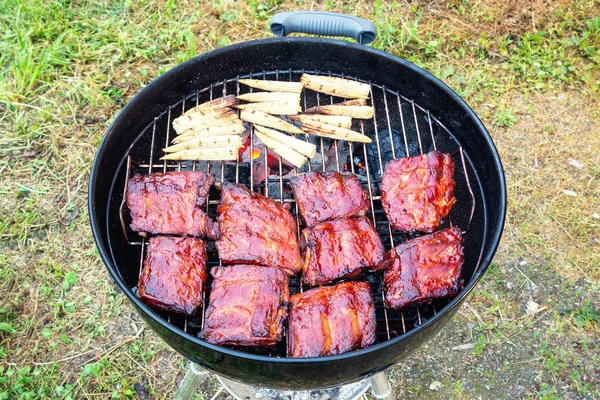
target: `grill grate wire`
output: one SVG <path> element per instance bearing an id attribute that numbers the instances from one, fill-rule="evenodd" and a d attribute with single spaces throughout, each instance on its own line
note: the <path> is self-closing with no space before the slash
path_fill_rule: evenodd
<path id="1" fill-rule="evenodd" d="M 463 149 L 448 129 L 436 118 L 412 100 L 403 96 L 398 92 L 377 84 L 330 72 L 295 70 L 263 71 L 218 82 L 197 91 L 170 106 L 153 120 L 142 132 L 142 136 L 151 132 L 149 157 L 147 162 L 134 163 L 131 153 L 132 147 L 127 155 L 123 196 L 119 209 L 119 216 L 125 238 L 129 245 L 139 247 L 140 255 L 139 273 L 141 273 L 147 242 L 147 234 L 137 233 L 141 240 L 131 240 L 130 233 L 135 234 L 128 229 L 124 217 L 127 182 L 134 168 L 148 173 L 157 172 L 178 171 L 186 169 L 198 170 L 203 166 L 208 173 L 213 172 L 215 162 L 187 162 L 183 161 L 155 163 L 155 147 L 159 123 L 166 119 L 166 128 L 164 132 L 164 147 L 168 146 L 172 136 L 171 121 L 186 111 L 190 102 L 196 107 L 202 98 L 207 98 L 202 102 L 215 99 L 215 88 L 222 86 L 221 95 L 240 94 L 239 78 L 265 79 L 269 76 L 274 76 L 275 80 L 300 80 L 293 78 L 305 72 L 343 77 L 367 83 L 371 86 L 371 101 L 374 108 L 373 120 L 358 120 L 353 128 L 364 134 L 369 132 L 367 124 L 372 123 L 373 143 L 368 145 L 377 147 L 376 173 L 372 168 L 367 144 L 357 144 L 333 140 L 336 171 L 342 172 L 340 161 L 340 149 L 347 145 L 350 160 L 348 172 L 357 173 L 353 155 L 362 153 L 367 191 L 371 207 L 370 215 L 378 233 L 383 237 L 389 237 L 386 249 L 415 236 L 394 231 L 383 217 L 383 211 L 380 204 L 381 196 L 375 195 L 373 184 L 379 184 L 384 166 L 380 136 L 380 126 L 386 126 L 393 159 L 416 155 L 410 148 L 411 133 L 417 139 L 418 147 L 416 154 L 422 154 L 428 150 L 424 147 L 418 113 L 423 113 L 431 139 L 431 150 L 438 150 L 434 126 L 451 138 L 456 148 L 451 155 L 459 159 L 471 202 L 471 209 L 468 223 L 462 228 L 464 234 L 469 230 L 475 209 L 475 196 L 471 186 Z M 384 307 L 383 278 L 382 271 L 363 277 L 369 281 L 372 287 L 375 299 L 377 327 L 377 341 L 381 342 L 409 332 L 437 314 L 437 310 L 449 303 L 450 299 L 444 299 L 399 310 L 388 310 Z M 234 179 L 236 183 L 246 184 L 250 189 L 271 197 L 282 203 L 293 203 L 292 212 L 296 219 L 299 236 L 302 229 L 296 199 L 284 198 L 285 180 L 283 176 L 283 158 L 278 157 L 278 179 L 279 197 L 270 196 L 269 185 L 275 179 L 270 176 L 266 150 L 264 156 L 266 183 L 255 183 L 254 168 L 254 157 L 250 156 L 249 180 L 245 182 L 240 179 L 240 162 L 236 159 Z M 156 311 L 160 316 L 186 333 L 195 335 L 203 328 L 211 281 L 210 276 L 203 300 L 203 311 L 196 317 L 184 317 L 166 312 Z M 242 349 L 248 352 L 280 357 L 286 357 L 287 323 L 283 341 L 273 349 Z M 213 243 L 207 240 L 208 268 L 222 264 Z M 393 129 L 390 105 L 397 104 L 401 133 Z M 322 171 L 326 171 L 325 139 L 318 137 L 317 142 L 320 149 Z M 304 291 L 299 277 L 290 278 L 290 294 Z M 334 97 L 316 93 L 315 105 L 320 105 L 324 96 L 331 105 L 336 102 Z M 250 155 L 255 154 L 254 127 L 250 123 Z M 410 110 L 415 124 L 412 131 L 404 117 L 407 106 Z M 226 173 L 226 161 L 220 161 L 220 182 L 224 182 Z M 218 200 L 209 194 L 206 206 L 210 216 L 210 206 L 216 207 Z M 396 149 L 394 142 L 394 132 L 402 138 L 403 149 Z M 301 102 L 304 110 L 311 100 L 307 98 L 307 92 L 303 91 Z M 384 123 L 379 125 L 377 118 L 385 114 Z M 228 92 L 227 85 L 235 84 L 235 90 Z M 306 169 L 311 172 L 314 168 L 309 161 Z M 292 174 L 296 175 L 300 172 L 294 166 Z M 446 223 L 453 226 L 451 215 Z M 310 136 L 305 134 L 305 140 L 310 142 Z M 474 272 L 479 268 L 480 258 Z M 383 110 L 378 106 L 380 102 L 383 106 Z"/>

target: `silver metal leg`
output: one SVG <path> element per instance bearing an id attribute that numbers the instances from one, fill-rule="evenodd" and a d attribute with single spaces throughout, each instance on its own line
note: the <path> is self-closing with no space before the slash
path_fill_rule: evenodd
<path id="1" fill-rule="evenodd" d="M 187 371 L 178 389 L 173 398 L 175 400 L 191 400 L 197 392 L 199 387 L 203 383 L 205 379 L 210 379 L 210 372 L 195 363 L 190 363 Z M 363 394 L 367 389 L 370 383 L 371 394 L 375 399 L 390 400 L 395 400 L 385 372 L 379 372 L 371 377 L 368 381 L 361 381 L 365 384 Z M 225 378 L 217 376 L 221 385 L 218 391 L 213 396 L 211 400 L 216 399 L 224 390 L 228 386 L 223 384 L 224 380 L 228 382 Z M 258 397 L 254 392 L 253 397 Z M 257 388 L 249 387 L 253 390 Z M 261 397 L 263 397 L 261 392 Z"/>
<path id="2" fill-rule="evenodd" d="M 204 380 L 208 377 L 209 371 L 193 363 L 190 363 L 187 371 L 180 385 L 178 390 L 174 396 L 174 400 L 188 400 L 192 399 L 198 388 Z"/>
<path id="3" fill-rule="evenodd" d="M 390 400 L 394 400 L 391 387 L 387 378 L 385 372 L 380 372 L 370 377 L 371 389 L 371 395 L 377 399 Z"/>

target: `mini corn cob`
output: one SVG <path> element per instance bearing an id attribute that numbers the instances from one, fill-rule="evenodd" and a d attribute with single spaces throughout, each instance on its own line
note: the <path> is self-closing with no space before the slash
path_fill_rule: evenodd
<path id="1" fill-rule="evenodd" d="M 348 129 L 312 121 L 307 121 L 302 124 L 302 129 L 307 133 L 320 136 L 349 141 L 366 143 L 370 143 L 373 141 L 368 137 L 358 132 Z"/>
<path id="2" fill-rule="evenodd" d="M 242 95 L 238 95 L 236 99 L 251 102 L 300 102 L 300 93 L 282 92 L 255 92 L 253 93 L 247 93 Z"/>
<path id="3" fill-rule="evenodd" d="M 239 135 L 229 135 L 225 136 L 215 136 L 191 139 L 168 147 L 164 149 L 164 153 L 170 153 L 187 150 L 206 148 L 215 148 L 235 146 L 241 147 L 242 139 Z"/>
<path id="4" fill-rule="evenodd" d="M 239 147 L 233 146 L 227 146 L 229 147 L 195 149 L 185 150 L 167 154 L 160 159 L 162 160 L 236 160 L 238 157 L 238 151 Z"/>
<path id="5" fill-rule="evenodd" d="M 372 106 L 350 106 L 338 105 L 325 105 L 313 107 L 304 111 L 307 114 L 321 114 L 343 116 L 349 116 L 353 118 L 362 119 L 369 119 L 373 118 L 374 112 Z"/>
<path id="6" fill-rule="evenodd" d="M 301 114 L 293 116 L 289 116 L 290 119 L 301 122 L 308 121 L 314 121 L 336 126 L 344 128 L 350 129 L 352 124 L 352 117 L 348 116 L 324 115 L 314 114 Z"/>
<path id="7" fill-rule="evenodd" d="M 287 82 L 266 80 L 248 79 L 239 79 L 239 82 L 247 86 L 268 91 L 284 92 L 301 93 L 303 86 L 301 82 Z"/>
<path id="8" fill-rule="evenodd" d="M 279 115 L 293 115 L 298 114 L 301 110 L 299 102 L 263 102 L 259 103 L 255 103 L 239 104 L 234 106 L 235 108 L 243 110 L 256 110 L 261 111 L 268 114 Z"/>
<path id="9" fill-rule="evenodd" d="M 290 163 L 300 169 L 306 162 L 307 158 L 290 147 L 267 136 L 258 131 L 255 131 L 255 134 L 260 140 L 263 144 L 275 152 Z"/>
<path id="10" fill-rule="evenodd" d="M 303 131 L 297 127 L 279 118 L 265 113 L 261 111 L 255 110 L 242 110 L 240 114 L 240 118 L 241 120 L 255 124 L 277 129 L 288 132 L 293 133 L 303 133 Z"/>
<path id="11" fill-rule="evenodd" d="M 256 125 L 255 128 L 255 132 L 258 132 L 266 136 L 283 144 L 288 146 L 297 152 L 309 158 L 313 158 L 316 153 L 316 145 L 312 143 L 307 142 L 285 134 L 276 130 Z"/>
<path id="12" fill-rule="evenodd" d="M 301 78 L 304 87 L 315 91 L 343 98 L 368 98 L 370 91 L 370 85 L 363 83 L 342 78 L 317 75 L 303 74 Z"/>

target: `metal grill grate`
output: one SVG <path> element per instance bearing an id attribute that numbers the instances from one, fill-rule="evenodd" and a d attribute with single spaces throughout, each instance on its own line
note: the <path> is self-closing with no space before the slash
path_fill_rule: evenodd
<path id="1" fill-rule="evenodd" d="M 283 203 L 292 203 L 290 210 L 296 219 L 300 236 L 301 223 L 296 202 L 291 194 L 288 176 L 312 170 L 347 172 L 356 173 L 370 197 L 371 209 L 369 214 L 387 250 L 415 236 L 393 230 L 385 218 L 378 187 L 385 164 L 390 160 L 437 150 L 452 154 L 456 165 L 455 172 L 456 188 L 465 192 L 441 228 L 456 225 L 465 232 L 469 230 L 475 207 L 475 201 L 463 150 L 450 131 L 427 110 L 392 89 L 352 77 L 320 71 L 279 70 L 268 71 L 232 78 L 193 92 L 157 116 L 143 131 L 127 155 L 125 183 L 133 173 L 144 173 L 190 170 L 200 170 L 215 174 L 217 181 L 234 181 Z M 250 157 L 248 163 L 236 162 L 157 161 L 173 136 L 172 120 L 194 106 L 221 96 L 251 92 L 252 88 L 240 87 L 238 80 L 244 78 L 297 81 L 304 72 L 359 80 L 371 84 L 371 101 L 375 111 L 373 120 L 353 120 L 353 129 L 371 137 L 374 141 L 369 144 L 358 144 L 305 135 L 305 140 L 317 144 L 318 155 L 301 170 L 294 168 L 286 173 L 287 168 L 280 157 L 275 167 L 269 167 L 267 151 L 262 152 L 259 158 Z M 382 342 L 411 331 L 432 317 L 451 300 L 444 299 L 399 310 L 388 310 L 384 307 L 383 272 L 376 272 L 360 276 L 370 282 L 375 298 L 377 326 L 377 341 Z M 127 185 L 125 184 L 119 212 L 123 233 L 129 245 L 140 248 L 140 273 L 145 253 L 146 237 L 128 229 L 125 201 Z M 196 317 L 187 317 L 158 311 L 159 315 L 188 334 L 197 335 L 204 325 L 204 312 Z M 301 101 L 303 110 L 316 105 L 339 102 L 345 100 L 318 93 L 304 91 Z M 281 357 L 286 357 L 286 339 L 272 349 L 242 349 L 248 352 Z M 213 241 L 207 241 L 208 268 L 221 264 Z M 207 200 L 207 213 L 214 219 L 219 198 L 218 191 L 212 190 Z M 294 294 L 303 290 L 299 276 L 290 279 L 290 293 Z M 460 202 L 468 217 L 454 222 L 455 209 Z M 258 144 L 254 140 L 254 127 L 250 125 L 250 155 Z M 211 283 L 210 276 L 203 305 L 206 309 Z M 258 178 L 263 167 L 265 179 Z M 479 269 L 478 261 L 473 274 Z"/>

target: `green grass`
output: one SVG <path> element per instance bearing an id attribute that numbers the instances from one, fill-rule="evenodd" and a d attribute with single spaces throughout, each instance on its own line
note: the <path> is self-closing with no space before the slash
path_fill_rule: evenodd
<path id="1" fill-rule="evenodd" d="M 193 56 L 231 43 L 269 36 L 268 21 L 275 12 L 308 8 L 357 14 L 375 22 L 380 36 L 373 46 L 406 58 L 436 75 L 466 99 L 488 127 L 501 154 L 508 182 L 509 208 L 505 234 L 493 265 L 459 314 L 436 339 L 390 372 L 399 398 L 595 398 L 599 392 L 600 284 L 600 219 L 600 165 L 597 127 L 600 123 L 600 5 L 596 1 L 504 2 L 455 0 L 419 2 L 296 2 L 276 0 L 225 1 L 74 1 L 4 0 L 0 7 L 0 211 L 0 399 L 155 398 L 170 398 L 185 370 L 185 361 L 150 332 L 109 280 L 95 248 L 86 216 L 86 193 L 90 167 L 96 149 L 112 118 L 132 96 L 156 77 Z M 198 398 L 209 398 L 216 392 L 214 379 L 204 386 Z M 525 312 L 529 300 L 540 305 L 533 316 Z M 584 166 L 576 169 L 568 160 L 576 160 Z"/>

